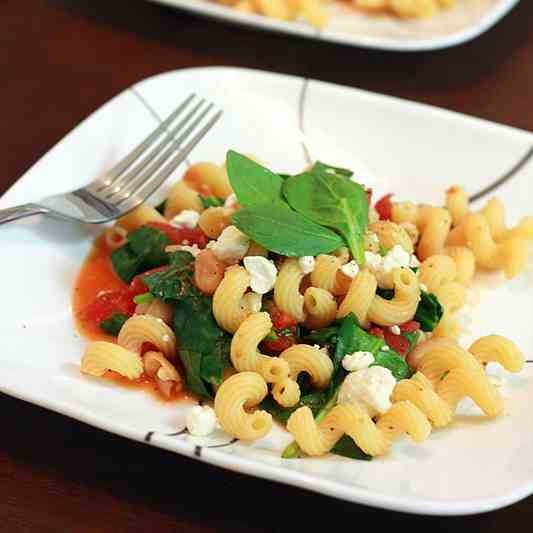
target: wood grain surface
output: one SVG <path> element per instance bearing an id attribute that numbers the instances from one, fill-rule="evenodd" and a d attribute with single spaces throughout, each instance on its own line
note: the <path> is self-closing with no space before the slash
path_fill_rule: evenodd
<path id="1" fill-rule="evenodd" d="M 196 66 L 232 65 L 310 77 L 424 102 L 533 131 L 533 1 L 523 0 L 508 16 L 486 34 L 465 45 L 443 51 L 405 54 L 364 50 L 235 27 L 138 0 L 4 0 L 0 2 L 0 71 L 2 164 L 0 194 L 78 122 L 127 86 L 148 76 L 173 69 Z M 316 531 L 406 528 L 426 531 L 491 532 L 528 527 L 533 521 L 533 497 L 499 511 L 470 517 L 444 518 L 414 516 L 366 508 L 286 486 L 217 469 L 195 461 L 123 439 L 1 394 L 2 430 L 0 442 L 0 531 L 4 532 L 217 532 Z"/>

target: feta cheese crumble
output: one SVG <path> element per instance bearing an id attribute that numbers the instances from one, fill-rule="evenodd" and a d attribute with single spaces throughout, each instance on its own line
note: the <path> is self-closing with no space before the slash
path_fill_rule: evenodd
<path id="1" fill-rule="evenodd" d="M 398 325 L 394 325 L 389 328 L 391 332 L 392 333 L 396 335 L 400 335 L 401 334 L 401 330 L 399 326 Z"/>
<path id="2" fill-rule="evenodd" d="M 428 289 L 426 285 L 422 283 L 420 283 L 419 286 L 420 290 L 425 291 L 423 292 L 428 292 Z"/>
<path id="3" fill-rule="evenodd" d="M 365 257 L 365 264 L 370 270 L 377 271 L 380 267 L 382 263 L 382 258 L 379 254 L 371 252 L 365 251 L 364 255 Z"/>
<path id="4" fill-rule="evenodd" d="M 370 352 L 362 351 L 358 351 L 351 354 L 345 355 L 342 360 L 342 365 L 344 369 L 350 372 L 358 371 L 369 367 L 375 360 L 373 354 Z"/>
<path id="5" fill-rule="evenodd" d="M 359 267 L 356 261 L 352 260 L 347 263 L 341 266 L 340 270 L 348 277 L 352 278 L 352 279 L 356 277 L 359 272 Z"/>
<path id="6" fill-rule="evenodd" d="M 217 423 L 217 419 L 214 411 L 211 407 L 198 405 L 191 408 L 187 414 L 186 419 L 186 426 L 190 434 L 194 436 L 207 436 L 215 430 Z"/>
<path id="7" fill-rule="evenodd" d="M 244 258 L 244 266 L 250 276 L 250 286 L 253 291 L 259 294 L 265 294 L 274 288 L 278 271 L 273 261 L 261 256 L 248 256 Z"/>
<path id="8" fill-rule="evenodd" d="M 309 274 L 313 272 L 315 268 L 315 258 L 312 256 L 301 256 L 303 257 L 299 257 L 298 262 L 299 267 L 303 274 Z"/>
<path id="9" fill-rule="evenodd" d="M 408 267 L 410 263 L 411 257 L 409 253 L 405 251 L 403 247 L 399 245 L 395 245 L 387 254 L 383 259 L 382 269 L 385 273 L 389 273 L 396 268 Z"/>
<path id="10" fill-rule="evenodd" d="M 172 219 L 171 222 L 174 225 L 180 227 L 185 227 L 191 229 L 195 228 L 197 226 L 200 215 L 199 213 L 193 210 L 188 210 L 186 209 L 181 212 Z"/>
<path id="11" fill-rule="evenodd" d="M 224 229 L 216 241 L 211 241 L 208 246 L 219 260 L 228 263 L 237 263 L 244 257 L 248 250 L 250 242 L 249 238 L 234 226 L 230 225 Z"/>
<path id="12" fill-rule="evenodd" d="M 349 404 L 364 409 L 370 417 L 387 412 L 391 408 L 390 396 L 397 382 L 389 369 L 379 366 L 374 366 L 356 372 L 352 372 L 348 374 L 340 388 L 338 399 L 338 404 Z"/>

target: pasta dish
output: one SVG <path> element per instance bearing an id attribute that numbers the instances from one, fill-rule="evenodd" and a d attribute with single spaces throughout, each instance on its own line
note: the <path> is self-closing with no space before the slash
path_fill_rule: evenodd
<path id="1" fill-rule="evenodd" d="M 230 6 L 239 11 L 246 13 L 254 13 L 285 21 L 301 19 L 308 24 L 317 28 L 323 28 L 328 23 L 327 6 L 331 0 L 212 0 L 223 5 Z M 388 14 L 404 19 L 414 19 L 431 17 L 443 9 L 449 8 L 455 4 L 457 0 L 346 0 L 343 4 L 348 5 L 361 12 L 369 15 Z"/>
<path id="2" fill-rule="evenodd" d="M 394 440 L 406 433 L 414 442 L 422 442 L 433 430 L 449 425 L 460 400 L 470 397 L 486 419 L 503 414 L 503 397 L 484 369 L 489 362 L 499 363 L 507 372 L 520 372 L 525 358 L 513 341 L 492 332 L 463 348 L 457 340 L 462 330 L 457 313 L 466 304 L 470 284 L 478 270 L 499 271 L 509 280 L 526 269 L 533 235 L 533 217 L 525 217 L 514 227 L 506 226 L 504 205 L 494 197 L 479 211 L 471 210 L 466 192 L 458 185 L 447 189 L 443 207 L 393 201 L 391 193 L 375 201 L 371 190 L 358 182 L 350 170 L 319 162 L 297 175 L 275 173 L 248 156 L 229 150 L 224 166 L 201 162 L 190 167 L 159 206 L 143 204 L 103 232 L 80 271 L 74 290 L 74 309 L 79 328 L 91 340 L 81 360 L 81 373 L 152 389 L 167 402 L 190 396 L 203 401 L 187 415 L 187 428 L 192 435 L 205 436 L 218 427 L 241 441 L 254 441 L 267 435 L 278 420 L 295 439 L 283 452 L 283 457 L 320 456 L 330 452 L 361 460 L 386 454 Z"/>

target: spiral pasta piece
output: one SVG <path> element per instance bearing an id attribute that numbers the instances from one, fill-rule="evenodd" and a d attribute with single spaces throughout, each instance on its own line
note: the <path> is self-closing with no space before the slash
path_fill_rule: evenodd
<path id="1" fill-rule="evenodd" d="M 467 194 L 462 187 L 456 185 L 449 188 L 446 192 L 446 206 L 452 218 L 453 226 L 457 226 L 461 221 L 469 212 L 469 202 Z"/>
<path id="2" fill-rule="evenodd" d="M 457 338 L 461 332 L 460 324 L 454 318 L 454 314 L 466 304 L 466 290 L 464 286 L 456 282 L 449 282 L 437 287 L 433 292 L 442 306 L 443 310 L 443 314 L 440 321 L 433 331 L 433 337 L 446 337 Z"/>
<path id="3" fill-rule="evenodd" d="M 156 298 L 150 302 L 141 303 L 136 305 L 135 314 L 140 315 L 149 315 L 162 320 L 167 324 L 171 325 L 173 320 L 174 311 L 172 305 L 165 303 L 160 299 Z"/>
<path id="4" fill-rule="evenodd" d="M 416 222 L 421 234 L 417 247 L 417 255 L 422 261 L 433 255 L 440 253 L 444 246 L 447 238 L 450 231 L 452 220 L 451 216 L 447 209 L 443 208 L 429 207 L 430 208 L 419 209 L 420 216 Z"/>
<path id="5" fill-rule="evenodd" d="M 395 387 L 391 396 L 391 402 L 409 401 L 417 407 L 428 419 L 434 427 L 443 427 L 447 425 L 451 422 L 453 414 L 451 409 L 447 403 L 434 391 L 430 381 L 419 372 L 410 379 L 400 380 Z"/>
<path id="6" fill-rule="evenodd" d="M 231 225 L 231 212 L 223 207 L 209 207 L 202 212 L 198 221 L 198 225 L 203 232 L 211 239 L 218 239 L 225 228 Z"/>
<path id="7" fill-rule="evenodd" d="M 470 397 L 482 410 L 488 417 L 495 417 L 499 415 L 503 412 L 503 400 L 500 394 L 488 379 L 484 373 L 464 367 L 457 367 L 450 370 L 437 385 L 437 394 L 454 410 L 459 402 L 465 397 Z"/>
<path id="8" fill-rule="evenodd" d="M 278 308 L 292 317 L 299 322 L 304 322 L 306 317 L 304 309 L 304 297 L 300 292 L 300 284 L 305 275 L 300 268 L 296 258 L 288 258 L 283 263 L 279 271 L 274 288 L 274 300 Z"/>
<path id="9" fill-rule="evenodd" d="M 342 318 L 350 313 L 354 313 L 362 327 L 368 327 L 369 321 L 367 317 L 371 305 L 376 295 L 377 283 L 375 276 L 369 271 L 365 269 L 360 271 L 357 275 L 351 282 L 348 292 L 340 304 L 337 314 L 337 318 Z"/>
<path id="10" fill-rule="evenodd" d="M 333 371 L 333 364 L 329 356 L 321 349 L 305 344 L 297 344 L 288 348 L 281 353 L 279 357 L 287 361 L 290 371 L 290 376 L 295 382 L 301 372 L 305 372 L 310 376 L 311 382 L 317 388 L 322 389 L 327 386 L 331 378 Z"/>
<path id="11" fill-rule="evenodd" d="M 269 433 L 272 427 L 272 416 L 262 409 L 249 414 L 248 410 L 258 405 L 268 394 L 268 388 L 264 379 L 258 374 L 254 372 L 241 372 L 230 377 L 222 383 L 215 396 L 214 405 L 215 413 L 220 424 L 225 431 L 236 438 L 246 441 L 253 441 L 263 437 Z"/>
<path id="12" fill-rule="evenodd" d="M 150 222 L 167 223 L 166 219 L 153 207 L 143 203 L 124 216 L 117 220 L 116 225 L 130 232 Z"/>
<path id="13" fill-rule="evenodd" d="M 233 365 L 237 371 L 242 372 L 250 371 L 259 373 L 268 383 L 282 382 L 289 378 L 289 365 L 284 359 L 277 357 L 272 357 L 261 354 L 258 350 L 258 345 L 271 330 L 272 324 L 269 314 L 264 312 L 250 314 L 241 324 L 235 333 L 232 339 L 230 351 L 230 355 Z"/>
<path id="14" fill-rule="evenodd" d="M 416 223 L 418 218 L 418 206 L 412 202 L 408 201 L 404 202 L 397 202 L 393 203 L 391 211 L 391 217 L 392 221 L 398 224 L 407 223 Z"/>
<path id="15" fill-rule="evenodd" d="M 334 295 L 342 295 L 348 292 L 351 281 L 347 276 L 343 275 L 340 269 L 344 263 L 342 258 L 333 255 L 321 254 L 315 260 L 315 267 L 313 271 L 310 275 L 311 285 L 329 292 Z"/>
<path id="16" fill-rule="evenodd" d="M 164 217 L 167 219 L 171 219 L 185 209 L 192 210 L 200 213 L 204 210 L 203 205 L 200 199 L 197 191 L 192 188 L 184 181 L 179 181 L 171 187 L 165 204 Z"/>
<path id="17" fill-rule="evenodd" d="M 173 358 L 176 354 L 176 340 L 174 332 L 162 319 L 147 315 L 133 315 L 124 324 L 120 330 L 117 340 L 118 345 L 133 352 L 141 352 L 143 343 L 151 343 L 156 347 L 157 351 L 161 352 L 168 358 Z"/>
<path id="18" fill-rule="evenodd" d="M 521 371 L 524 366 L 524 356 L 516 344 L 510 340 L 500 335 L 488 335 L 477 339 L 470 347 L 468 351 L 481 363 L 496 362 L 500 363 L 507 371 L 515 373 Z"/>
<path id="19" fill-rule="evenodd" d="M 143 363 L 139 354 L 117 345 L 113 343 L 102 341 L 97 341 L 89 344 L 85 352 L 81 362 L 81 372 L 87 374 L 95 376 L 103 376 L 109 369 L 131 380 L 139 378 L 143 371 Z"/>
<path id="20" fill-rule="evenodd" d="M 221 328 L 230 333 L 234 333 L 250 313 L 250 309 L 242 304 L 242 299 L 250 284 L 250 276 L 244 267 L 236 265 L 226 269 L 222 280 L 215 291 L 213 297 L 212 308 L 214 317 Z"/>
<path id="21" fill-rule="evenodd" d="M 315 287 L 308 287 L 304 294 L 304 306 L 307 316 L 305 324 L 309 329 L 320 329 L 328 326 L 335 320 L 337 313 L 337 303 L 331 293 L 323 289 Z"/>
<path id="22" fill-rule="evenodd" d="M 429 257 L 422 262 L 419 268 L 419 281 L 426 286 L 429 292 L 434 292 L 437 288 L 446 283 L 453 281 L 457 275 L 457 269 L 455 261 L 450 257 L 446 255 L 441 255 L 437 254 Z"/>
<path id="23" fill-rule="evenodd" d="M 380 296 L 375 295 L 369 307 L 367 316 L 370 321 L 382 326 L 392 326 L 398 324 L 402 324 L 412 319 L 415 315 L 420 297 L 419 283 L 416 275 L 411 269 L 401 268 L 393 269 L 393 274 L 394 296 L 391 300 L 387 300 Z"/>
<path id="24" fill-rule="evenodd" d="M 409 235 L 405 229 L 398 224 L 393 222 L 384 220 L 370 224 L 369 229 L 377 235 L 381 246 L 387 249 L 391 249 L 396 245 L 400 245 L 407 253 L 412 254 L 413 252 L 413 244 Z"/>
<path id="25" fill-rule="evenodd" d="M 476 270 L 476 261 L 473 252 L 465 246 L 446 246 L 443 250 L 444 254 L 452 258 L 455 263 L 456 269 L 456 274 L 455 281 L 465 286 L 469 285 L 473 278 Z"/>

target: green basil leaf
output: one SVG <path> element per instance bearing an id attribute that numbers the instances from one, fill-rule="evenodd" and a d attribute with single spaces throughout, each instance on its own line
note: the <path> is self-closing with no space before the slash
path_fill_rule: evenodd
<path id="1" fill-rule="evenodd" d="M 284 203 L 281 194 L 281 189 L 283 181 L 281 177 L 247 157 L 230 149 L 227 154 L 226 163 L 227 171 L 231 186 L 241 205 L 245 207 L 263 203 L 269 203 L 280 204 Z"/>
<path id="2" fill-rule="evenodd" d="M 421 298 L 416 311 L 414 320 L 420 323 L 421 330 L 427 332 L 433 331 L 440 321 L 443 314 L 443 310 L 442 306 L 435 295 L 421 290 Z"/>
<path id="3" fill-rule="evenodd" d="M 368 221 L 368 202 L 366 192 L 362 186 L 342 176 L 326 172 L 318 173 L 307 172 L 288 178 L 284 181 L 282 191 L 289 204 L 293 209 L 317 223 L 337 230 L 344 238 L 355 260 L 360 264 L 364 264 L 364 245 L 363 234 L 366 229 Z"/>
<path id="4" fill-rule="evenodd" d="M 318 161 L 312 166 L 311 172 L 314 173 L 320 174 L 324 172 L 341 176 L 348 178 L 351 178 L 353 175 L 353 171 L 341 167 L 337 167 Z"/>
<path id="5" fill-rule="evenodd" d="M 263 204 L 244 208 L 235 213 L 232 217 L 232 223 L 240 230 L 266 249 L 287 256 L 301 256 L 310 255 L 314 256 L 330 252 L 343 245 L 341 237 L 330 230 L 315 223 L 286 207 L 272 204 Z"/>

